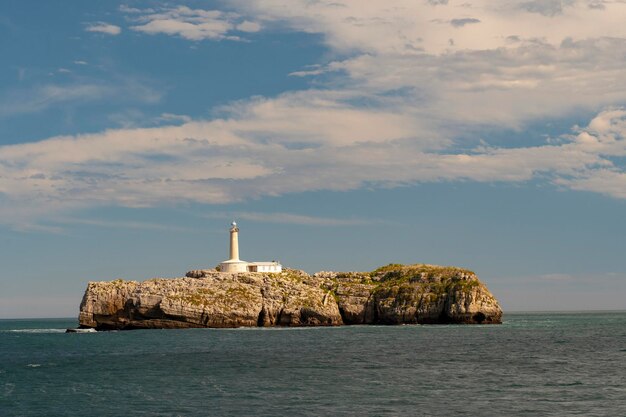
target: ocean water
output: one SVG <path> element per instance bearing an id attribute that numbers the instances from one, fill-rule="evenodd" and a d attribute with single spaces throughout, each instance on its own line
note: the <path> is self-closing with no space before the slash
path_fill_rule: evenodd
<path id="1" fill-rule="evenodd" d="M 361 415 L 384 416 L 626 416 L 626 312 L 595 313 L 507 314 L 501 326 L 363 326 L 324 328 L 144 330 L 87 334 L 64 334 L 64 328 L 77 326 L 76 320 L 0 320 L 0 416 L 201 416 L 216 415 L 239 416 Z"/>

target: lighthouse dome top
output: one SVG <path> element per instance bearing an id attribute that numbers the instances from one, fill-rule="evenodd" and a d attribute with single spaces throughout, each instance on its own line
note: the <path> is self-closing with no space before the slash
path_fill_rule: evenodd
<path id="1" fill-rule="evenodd" d="M 231 226 L 235 227 L 236 225 L 237 227 L 237 224 L 234 220 L 231 224 Z"/>

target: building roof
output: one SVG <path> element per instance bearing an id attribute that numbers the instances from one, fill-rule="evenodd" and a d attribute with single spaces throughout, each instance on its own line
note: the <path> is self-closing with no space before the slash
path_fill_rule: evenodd
<path id="1" fill-rule="evenodd" d="M 280 263 L 275 261 L 271 261 L 273 262 L 250 262 L 249 265 L 255 265 L 259 266 L 270 265 L 268 266 L 275 265 L 280 265 Z"/>

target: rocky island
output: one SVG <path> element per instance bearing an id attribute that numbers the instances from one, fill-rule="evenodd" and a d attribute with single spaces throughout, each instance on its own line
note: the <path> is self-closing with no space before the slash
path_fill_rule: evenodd
<path id="1" fill-rule="evenodd" d="M 408 265 L 391 264 L 369 272 L 320 272 L 310 275 L 300 270 L 284 269 L 278 273 L 248 272 L 231 273 L 214 270 L 194 270 L 179 278 L 156 278 L 141 282 L 120 280 L 89 283 L 80 306 L 79 323 L 81 328 L 93 328 L 99 330 L 115 330 L 157 328 L 189 328 L 206 327 L 221 328 L 266 326 L 330 326 L 364 324 L 501 324 L 502 311 L 496 299 L 472 271 L 460 268 L 422 264 Z"/>

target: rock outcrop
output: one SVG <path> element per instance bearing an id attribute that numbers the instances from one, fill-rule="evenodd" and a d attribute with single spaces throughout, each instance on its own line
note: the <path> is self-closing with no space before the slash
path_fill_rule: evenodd
<path id="1" fill-rule="evenodd" d="M 188 272 L 185 278 L 162 279 L 158 278 L 142 282 L 117 280 L 108 282 L 89 282 L 80 307 L 79 323 L 81 327 L 102 330 L 152 328 L 287 326 L 333 326 L 345 324 L 401 324 L 444 323 L 488 324 L 501 323 L 502 312 L 496 300 L 473 272 L 458 268 L 421 265 L 389 265 L 368 273 L 348 273 L 320 272 L 311 276 L 302 271 L 288 269 L 279 274 L 259 273 L 223 273 L 212 270 L 197 270 Z"/>
<path id="2" fill-rule="evenodd" d="M 474 324 L 501 324 L 502 311 L 496 299 L 472 271 L 459 268 L 420 264 L 416 265 L 403 265 L 391 264 L 369 273 L 333 273 L 323 272 L 313 275 L 325 279 L 327 288 L 333 291 L 343 320 L 345 324 L 451 324 L 455 323 Z"/>

